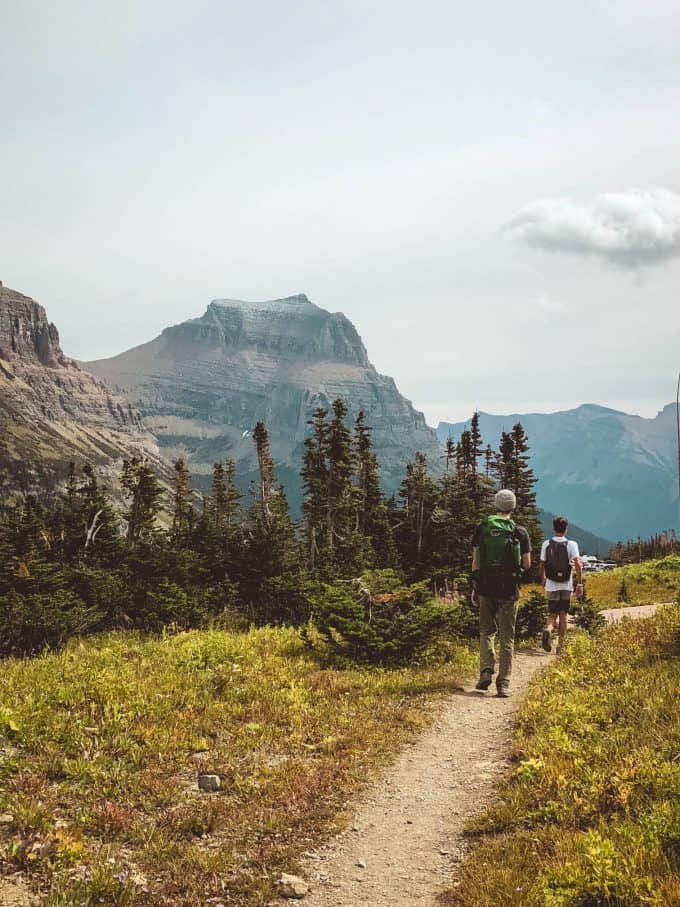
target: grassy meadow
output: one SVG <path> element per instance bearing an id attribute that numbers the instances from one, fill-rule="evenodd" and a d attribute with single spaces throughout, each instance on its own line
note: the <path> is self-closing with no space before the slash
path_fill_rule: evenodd
<path id="1" fill-rule="evenodd" d="M 587 595 L 603 608 L 620 607 L 627 605 L 673 602 L 680 596 L 680 556 L 670 555 L 664 558 L 623 566 L 610 571 L 586 575 Z M 621 600 L 620 593 L 624 582 L 627 600 Z"/>
<path id="2" fill-rule="evenodd" d="M 498 802 L 472 825 L 468 832 L 475 843 L 454 887 L 441 902 L 456 907 L 624 907 L 680 904 L 680 605 L 669 605 L 648 621 L 622 621 L 595 638 L 575 633 L 566 653 L 535 681 L 521 709 L 516 747 L 516 767 L 502 787 Z"/>
<path id="3" fill-rule="evenodd" d="M 4 872 L 22 869 L 45 905 L 172 905 L 176 907 L 266 904 L 279 872 L 295 870 L 301 853 L 344 820 L 341 812 L 350 795 L 430 718 L 432 703 L 471 673 L 475 662 L 467 649 L 452 647 L 448 664 L 396 670 L 330 670 L 305 644 L 300 631 L 268 628 L 242 633 L 196 631 L 154 638 L 119 633 L 70 642 L 63 651 L 27 660 L 5 659 L 0 677 L 0 852 Z M 219 773 L 224 787 L 214 795 L 197 791 L 198 770 Z"/>

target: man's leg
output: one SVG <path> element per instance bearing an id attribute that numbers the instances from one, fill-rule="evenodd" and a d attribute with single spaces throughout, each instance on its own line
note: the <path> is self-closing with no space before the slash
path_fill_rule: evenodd
<path id="1" fill-rule="evenodd" d="M 552 640 L 551 642 L 552 635 L 555 625 L 556 615 L 552 613 L 549 613 L 546 621 L 546 625 L 542 635 L 542 647 L 546 652 L 550 652 L 552 648 Z"/>
<path id="2" fill-rule="evenodd" d="M 546 622 L 546 627 L 543 632 L 542 637 L 542 648 L 547 652 L 551 652 L 552 648 L 552 633 L 555 627 L 558 618 L 559 600 L 555 601 L 556 594 L 559 598 L 559 593 L 547 592 L 548 608 L 548 616 Z"/>
<path id="3" fill-rule="evenodd" d="M 480 595 L 479 600 L 480 658 L 480 673 L 486 670 L 494 671 L 495 661 L 494 639 L 497 631 L 496 618 L 496 601 L 488 597 Z"/>
<path id="4" fill-rule="evenodd" d="M 566 602 L 567 607 L 559 612 L 559 620 L 558 643 L 557 650 L 558 654 L 563 651 L 567 629 L 567 623 L 569 607 L 569 601 Z M 566 603 L 562 602 L 563 606 Z"/>
<path id="5" fill-rule="evenodd" d="M 498 627 L 500 646 L 499 671 L 496 680 L 496 685 L 499 692 L 507 690 L 511 675 L 514 650 L 515 629 L 518 606 L 518 601 L 504 600 L 497 603 L 497 609 L 496 620 Z"/>

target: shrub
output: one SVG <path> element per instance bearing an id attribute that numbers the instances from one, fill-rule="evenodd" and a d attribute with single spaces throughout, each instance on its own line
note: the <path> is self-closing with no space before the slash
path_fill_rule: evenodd
<path id="1" fill-rule="evenodd" d="M 545 627 L 548 613 L 546 597 L 542 592 L 533 591 L 526 600 L 521 603 L 518 612 L 516 624 L 516 638 L 520 640 L 531 640 L 536 638 Z"/>
<path id="2" fill-rule="evenodd" d="M 356 661 L 383 664 L 403 664 L 422 654 L 444 628 L 452 629 L 455 617 L 455 609 L 431 597 L 426 582 L 410 586 L 395 586 L 396 575 L 376 577 L 375 571 L 370 575 L 365 575 L 353 583 L 324 584 L 313 600 L 313 620 L 321 634 L 333 650 Z M 373 588 L 392 588 L 389 592 L 374 593 Z"/>
<path id="3" fill-rule="evenodd" d="M 0 653 L 4 656 L 12 654 L 24 656 L 37 653 L 47 648 L 54 648 L 63 644 L 69 637 L 90 631 L 98 626 L 103 615 L 95 609 L 88 608 L 80 598 L 70 591 L 57 590 L 48 594 L 11 592 L 4 598 L 0 624 Z"/>
<path id="4" fill-rule="evenodd" d="M 620 603 L 630 603 L 630 597 L 628 589 L 626 582 L 625 575 L 621 582 L 617 595 L 617 601 Z"/>
<path id="5" fill-rule="evenodd" d="M 258 601 L 249 607 L 248 616 L 256 623 L 260 625 L 264 624 L 296 626 L 302 625 L 308 621 L 311 615 L 313 586 L 310 580 L 297 574 L 285 574 L 265 579 L 262 585 Z"/>
<path id="6" fill-rule="evenodd" d="M 606 621 L 597 605 L 589 598 L 585 596 L 574 609 L 575 621 L 576 625 L 591 635 L 595 635 L 601 631 L 606 625 Z"/>

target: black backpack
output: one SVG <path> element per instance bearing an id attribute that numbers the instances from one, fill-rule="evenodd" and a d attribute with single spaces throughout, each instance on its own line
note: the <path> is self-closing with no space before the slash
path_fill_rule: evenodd
<path id="1" fill-rule="evenodd" d="M 568 582 L 571 576 L 571 567 L 567 541 L 562 542 L 551 539 L 546 550 L 545 561 L 545 574 L 548 579 L 558 582 Z"/>

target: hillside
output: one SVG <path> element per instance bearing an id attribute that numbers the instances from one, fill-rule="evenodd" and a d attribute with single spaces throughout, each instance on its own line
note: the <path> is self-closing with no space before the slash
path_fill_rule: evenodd
<path id="1" fill-rule="evenodd" d="M 581 554 L 589 554 L 603 556 L 607 555 L 614 543 L 610 540 L 593 534 L 570 522 L 568 533 L 569 537 L 578 543 Z M 539 516 L 545 538 L 551 537 L 554 532 L 552 522 L 556 514 L 547 511 L 541 510 Z"/>
<path id="2" fill-rule="evenodd" d="M 125 457 L 139 451 L 158 457 L 157 445 L 142 423 L 139 413 L 124 399 L 110 391 L 103 382 L 82 368 L 62 352 L 56 327 L 49 322 L 44 308 L 32 299 L 0 284 L 0 473 L 6 494 L 18 490 L 48 489 L 66 476 L 69 460 L 88 461 L 106 470 Z"/>
<path id="3" fill-rule="evenodd" d="M 211 302 L 202 316 L 164 330 L 158 338 L 112 358 L 87 363 L 87 367 L 134 403 L 155 435 L 164 454 L 171 459 L 184 452 L 195 476 L 208 475 L 215 460 L 232 456 L 238 463 L 242 483 L 255 468 L 255 453 L 250 433 L 258 419 L 267 423 L 280 477 L 285 481 L 294 504 L 299 497 L 299 472 L 308 420 L 316 406 L 328 407 L 335 397 L 344 397 L 353 416 L 362 408 L 367 412 L 386 490 L 395 491 L 404 473 L 406 463 L 418 449 L 427 453 L 433 464 L 438 464 L 439 447 L 435 432 L 426 425 L 424 418 L 398 391 L 393 379 L 379 374 L 369 361 L 367 352 L 353 324 L 341 313 L 331 313 L 311 303 L 305 294 L 271 301 L 255 303 L 222 299 Z"/>
<path id="4" fill-rule="evenodd" d="M 654 418 L 645 418 L 586 403 L 572 410 L 547 414 L 514 414 L 502 416 L 480 412 L 480 426 L 485 439 L 496 441 L 502 431 L 521 421 L 530 439 L 532 467 L 539 480 L 537 492 L 539 506 L 547 511 L 563 514 L 596 535 L 615 540 L 649 536 L 664 529 L 678 526 L 677 462 L 675 412 L 674 406 L 668 405 Z M 439 439 L 445 440 L 449 433 L 456 438 L 465 427 L 465 423 L 442 423 L 437 428 Z"/>

